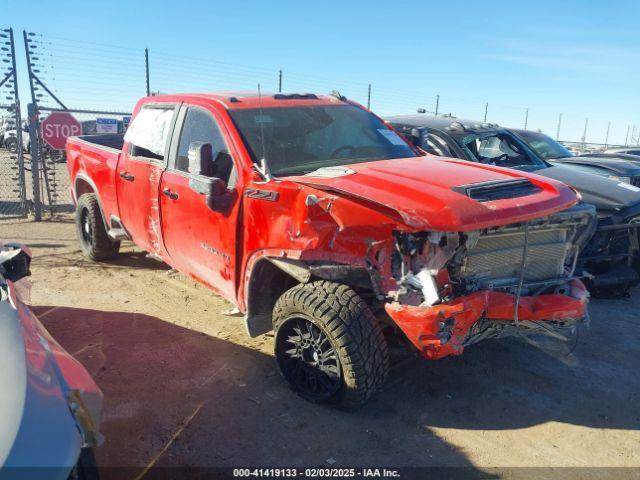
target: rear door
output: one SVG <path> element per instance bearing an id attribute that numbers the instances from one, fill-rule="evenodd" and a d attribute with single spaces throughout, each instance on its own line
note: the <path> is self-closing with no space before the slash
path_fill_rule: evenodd
<path id="1" fill-rule="evenodd" d="M 237 172 L 229 147 L 231 143 L 216 113 L 202 107 L 183 105 L 178 116 L 171 145 L 168 166 L 162 177 L 160 191 L 160 203 L 162 219 L 162 232 L 164 243 L 173 265 L 178 269 L 205 284 L 226 298 L 235 301 L 235 272 L 236 232 L 239 204 L 236 186 Z M 216 211 L 207 206 L 207 196 L 190 187 L 190 181 L 205 181 L 212 178 L 220 178 L 226 183 L 226 198 L 230 205 L 222 211 Z M 204 142 L 212 145 L 214 163 L 209 170 L 212 176 L 202 176 L 189 173 L 188 149 L 191 142 Z"/>
<path id="2" fill-rule="evenodd" d="M 161 238 L 159 205 L 158 200 L 160 179 L 165 168 L 171 131 L 179 108 L 173 104 L 149 104 L 142 107 L 127 130 L 123 152 L 117 166 L 116 183 L 120 221 L 134 242 L 140 247 L 155 255 L 164 257 Z"/>

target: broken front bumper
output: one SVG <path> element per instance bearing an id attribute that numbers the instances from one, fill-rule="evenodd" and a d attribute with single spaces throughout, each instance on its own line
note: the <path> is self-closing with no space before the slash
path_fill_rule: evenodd
<path id="1" fill-rule="evenodd" d="M 460 355 L 468 341 L 475 326 L 482 321 L 510 324 L 514 324 L 514 318 L 516 299 L 515 295 L 487 290 L 482 290 L 453 300 L 445 304 L 430 306 L 411 306 L 394 303 L 387 303 L 384 308 L 392 319 L 418 349 L 425 358 L 438 359 L 451 355 Z M 572 280 L 569 295 L 561 294 L 544 294 L 536 296 L 521 296 L 518 305 L 518 322 L 543 322 L 574 323 L 585 318 L 587 314 L 586 306 L 588 298 L 588 293 L 583 283 L 578 280 Z"/>

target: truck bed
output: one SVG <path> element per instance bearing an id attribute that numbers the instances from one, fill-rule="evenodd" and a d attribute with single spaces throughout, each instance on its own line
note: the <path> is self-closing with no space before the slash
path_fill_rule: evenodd
<path id="1" fill-rule="evenodd" d="M 97 135 L 84 135 L 75 137 L 77 139 L 103 147 L 111 148 L 120 152 L 124 143 L 124 134 L 99 134 Z"/>
<path id="2" fill-rule="evenodd" d="M 115 187 L 115 178 L 117 166 L 124 142 L 124 134 L 102 134 L 100 135 L 87 135 L 68 138 L 66 147 L 68 171 L 71 179 L 76 179 L 70 187 L 72 192 L 72 198 L 77 201 L 75 194 L 79 194 L 91 192 L 97 194 L 105 219 L 109 219 L 111 215 L 118 215 L 118 210 Z"/>

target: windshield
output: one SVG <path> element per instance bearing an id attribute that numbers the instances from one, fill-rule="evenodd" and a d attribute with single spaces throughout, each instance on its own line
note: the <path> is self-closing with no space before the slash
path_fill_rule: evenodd
<path id="1" fill-rule="evenodd" d="M 321 105 L 309 106 L 233 110 L 229 112 L 239 131 L 255 163 L 259 163 L 264 158 L 272 174 L 276 176 L 304 174 L 325 167 L 396 158 L 416 157 L 416 153 L 412 149 L 402 138 L 371 113 L 353 105 Z"/>
<path id="2" fill-rule="evenodd" d="M 469 156 L 479 162 L 508 168 L 512 168 L 525 171 L 535 171 L 543 168 L 547 168 L 548 165 L 538 158 L 519 141 L 510 134 L 504 131 L 497 131 L 488 133 L 476 134 L 469 134 L 462 136 L 458 136 L 456 140 Z"/>
<path id="3" fill-rule="evenodd" d="M 573 157 L 572 153 L 562 145 L 548 136 L 538 132 L 521 131 L 516 134 L 521 137 L 543 160 L 551 160 L 560 158 Z"/>

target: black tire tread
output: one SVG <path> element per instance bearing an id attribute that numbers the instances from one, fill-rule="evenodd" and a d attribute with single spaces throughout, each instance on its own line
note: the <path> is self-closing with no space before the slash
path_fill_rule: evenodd
<path id="1" fill-rule="evenodd" d="M 292 314 L 303 313 L 314 319 L 324 327 L 336 346 L 343 373 L 343 386 L 333 400 L 337 405 L 348 408 L 360 406 L 368 401 L 374 393 L 382 387 L 386 379 L 389 366 L 389 358 L 386 340 L 381 326 L 364 300 L 349 286 L 328 281 L 317 281 L 311 283 L 298 285 L 285 292 L 276 302 L 273 312 L 273 319 L 275 331 Z"/>
<path id="2" fill-rule="evenodd" d="M 118 254 L 120 246 L 120 241 L 114 241 L 108 236 L 98 201 L 97 196 L 92 193 L 85 193 L 78 198 L 76 213 L 76 229 L 81 248 L 82 253 L 88 258 L 95 261 L 105 260 L 113 258 Z M 87 244 L 82 237 L 81 213 L 83 209 L 87 209 L 89 213 L 93 237 L 93 241 L 91 245 Z"/>

